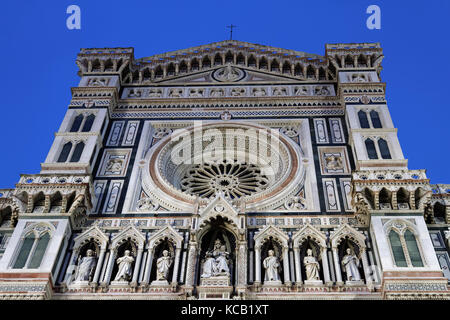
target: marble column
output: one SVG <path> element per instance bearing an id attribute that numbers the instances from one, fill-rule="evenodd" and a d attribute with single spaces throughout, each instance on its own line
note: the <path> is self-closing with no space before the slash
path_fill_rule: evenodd
<path id="1" fill-rule="evenodd" d="M 68 285 L 70 281 L 69 281 L 72 275 L 72 271 L 74 270 L 75 262 L 76 258 L 78 254 L 78 251 L 73 250 L 71 255 L 70 258 L 68 265 L 64 282 L 67 286 Z"/>
<path id="2" fill-rule="evenodd" d="M 148 248 L 147 261 L 146 259 L 145 272 L 143 278 L 142 284 L 149 284 L 150 280 L 150 276 L 152 265 L 153 258 L 153 254 L 154 248 L 152 247 L 150 248 Z"/>
<path id="3" fill-rule="evenodd" d="M 116 250 L 115 250 L 111 248 L 110 251 L 110 255 L 107 268 L 105 275 L 105 277 L 103 283 L 107 286 L 110 282 L 112 274 L 113 268 L 115 261 L 116 256 L 117 254 Z"/>
<path id="4" fill-rule="evenodd" d="M 338 253 L 338 249 L 336 248 L 332 248 L 334 261 L 335 267 L 336 278 L 336 282 L 339 284 L 343 284 L 342 277 L 339 258 Z"/>
<path id="5" fill-rule="evenodd" d="M 290 284 L 289 264 L 288 249 L 288 247 L 284 247 L 286 248 L 283 248 L 283 265 L 284 279 L 284 283 L 286 284 Z"/>
<path id="6" fill-rule="evenodd" d="M 102 269 L 104 256 L 105 256 L 106 248 L 101 248 L 99 258 L 97 262 L 96 268 L 92 282 L 95 283 L 97 283 L 100 275 L 101 269 Z"/>
<path id="7" fill-rule="evenodd" d="M 324 283 L 326 284 L 331 283 L 330 276 L 330 271 L 328 261 L 327 252 L 327 248 L 325 247 L 323 248 L 321 248 L 321 255 L 323 271 L 324 279 Z"/>
<path id="8" fill-rule="evenodd" d="M 237 284 L 240 286 L 246 286 L 247 284 L 247 256 L 246 243 L 244 242 L 239 243 L 238 258 L 237 266 L 238 272 L 238 279 Z"/>
<path id="9" fill-rule="evenodd" d="M 261 251 L 260 247 L 255 247 L 255 283 L 260 284 L 261 282 Z"/>
<path id="10" fill-rule="evenodd" d="M 141 263 L 143 251 L 143 248 L 138 248 L 137 256 L 136 259 L 134 267 L 132 279 L 131 283 L 134 285 L 137 285 L 137 281 L 139 273 L 139 270 Z"/>
<path id="11" fill-rule="evenodd" d="M 187 287 L 193 287 L 194 285 L 195 268 L 196 264 L 197 248 L 197 243 L 193 242 L 189 244 L 189 248 L 187 264 L 186 279 L 185 283 Z"/>
<path id="12" fill-rule="evenodd" d="M 300 253 L 300 249 L 297 247 L 295 247 L 294 250 L 294 257 L 295 267 L 296 283 L 298 284 L 302 284 L 301 268 Z"/>
<path id="13" fill-rule="evenodd" d="M 181 248 L 179 247 L 177 247 L 175 251 L 175 257 L 173 267 L 172 284 L 177 284 L 178 276 L 179 265 L 180 255 Z"/>
<path id="14" fill-rule="evenodd" d="M 362 249 L 361 252 L 361 256 L 363 267 L 364 274 L 366 282 L 366 284 L 373 282 L 372 276 L 369 274 L 371 274 L 371 270 L 368 262 L 367 253 L 365 249 Z"/>

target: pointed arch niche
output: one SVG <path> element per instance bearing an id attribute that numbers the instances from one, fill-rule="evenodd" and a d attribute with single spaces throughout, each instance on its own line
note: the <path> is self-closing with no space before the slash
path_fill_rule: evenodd
<path id="1" fill-rule="evenodd" d="M 322 280 L 326 283 L 330 283 L 330 273 L 327 253 L 326 236 L 314 227 L 308 224 L 292 236 L 294 254 L 295 264 L 296 283 L 301 285 L 302 279 L 306 279 L 306 273 L 303 264 L 303 260 L 306 255 L 306 251 L 310 248 L 313 252 L 313 255 L 321 265 L 320 275 Z"/>
<path id="2" fill-rule="evenodd" d="M 286 284 L 290 283 L 288 248 L 288 243 L 289 239 L 287 235 L 278 228 L 272 225 L 268 225 L 258 232 L 254 237 L 255 245 L 255 283 L 259 284 L 264 274 L 262 272 L 264 259 L 268 256 L 268 250 L 274 250 L 275 255 L 279 260 L 280 264 L 282 264 L 282 272 L 280 272 L 280 277 L 283 283 Z"/>

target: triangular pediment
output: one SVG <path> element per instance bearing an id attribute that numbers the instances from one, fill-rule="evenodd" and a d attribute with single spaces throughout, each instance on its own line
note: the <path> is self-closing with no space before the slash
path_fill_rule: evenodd
<path id="1" fill-rule="evenodd" d="M 211 80 L 210 76 L 214 75 L 216 71 L 230 66 L 239 70 L 244 70 L 245 78 L 241 71 L 233 72 L 234 76 L 224 76 L 222 82 L 256 82 L 300 80 L 331 80 L 334 76 L 328 69 L 328 63 L 325 57 L 320 55 L 244 42 L 233 40 L 214 43 L 150 56 L 132 61 L 131 65 L 123 75 L 123 83 L 144 84 L 154 83 L 175 84 L 216 82 Z"/>
<path id="2" fill-rule="evenodd" d="M 161 84 L 174 85 L 197 84 L 209 84 L 220 85 L 221 83 L 229 85 L 230 84 L 244 84 L 271 83 L 278 82 L 283 83 L 297 81 L 300 79 L 294 77 L 283 75 L 275 75 L 268 72 L 252 70 L 239 65 L 229 64 L 229 65 L 213 68 L 197 72 L 192 72 L 188 74 L 185 74 L 159 81 L 157 83 Z M 235 70 L 242 73 L 240 78 L 230 81 L 222 80 L 224 81 L 219 80 L 215 75 L 228 66 Z"/>
<path id="3" fill-rule="evenodd" d="M 238 216 L 239 212 L 223 194 L 217 194 L 215 198 L 204 208 L 200 210 L 199 215 L 200 213 L 200 225 L 209 220 L 218 216 L 225 218 L 232 222 L 237 226 L 239 225 L 238 220 Z"/>

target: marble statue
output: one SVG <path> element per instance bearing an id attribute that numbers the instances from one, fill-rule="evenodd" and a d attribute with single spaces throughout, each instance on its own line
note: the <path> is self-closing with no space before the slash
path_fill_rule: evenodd
<path id="1" fill-rule="evenodd" d="M 286 95 L 286 89 L 277 87 L 276 86 L 273 90 L 273 96 L 282 96 Z"/>
<path id="2" fill-rule="evenodd" d="M 176 97 L 174 98 L 182 97 L 183 91 L 180 89 L 172 89 L 170 92 L 169 97 Z"/>
<path id="3" fill-rule="evenodd" d="M 235 68 L 230 66 L 231 65 L 227 65 L 227 66 L 219 70 L 216 74 L 217 79 L 221 81 L 235 81 L 239 79 L 240 75 L 239 71 Z"/>
<path id="4" fill-rule="evenodd" d="M 332 170 L 344 169 L 343 168 L 342 158 L 340 156 L 334 155 L 333 154 L 325 158 L 326 165 L 325 165 L 327 169 Z"/>
<path id="5" fill-rule="evenodd" d="M 122 170 L 123 162 L 122 160 L 118 159 L 112 159 L 107 162 L 106 169 L 105 171 L 108 172 L 119 172 Z"/>
<path id="6" fill-rule="evenodd" d="M 280 265 L 278 259 L 274 254 L 274 250 L 270 250 L 268 251 L 268 255 L 265 259 L 264 258 L 263 265 L 265 269 L 265 281 L 280 281 L 280 279 L 278 269 Z"/>
<path id="7" fill-rule="evenodd" d="M 191 89 L 190 94 L 189 96 L 192 97 L 203 97 L 203 91 L 199 89 Z"/>
<path id="8" fill-rule="evenodd" d="M 306 279 L 309 280 L 320 280 L 319 272 L 320 268 L 320 266 L 316 259 L 313 255 L 311 249 L 307 249 L 307 256 L 305 256 L 303 262 L 305 267 L 306 275 Z"/>
<path id="9" fill-rule="evenodd" d="M 221 89 L 212 89 L 210 92 L 210 97 L 222 97 L 224 94 L 223 90 Z"/>
<path id="10" fill-rule="evenodd" d="M 308 87 L 303 87 L 305 86 L 301 87 L 300 87 L 296 89 L 295 94 L 295 95 L 299 95 L 303 96 L 304 95 L 308 95 L 309 91 L 308 92 Z"/>
<path id="11" fill-rule="evenodd" d="M 139 90 L 131 89 L 128 94 L 128 97 L 141 97 L 142 94 L 141 90 Z"/>
<path id="12" fill-rule="evenodd" d="M 75 281 L 91 281 L 97 263 L 94 251 L 90 249 L 89 248 L 86 252 L 86 256 L 82 257 L 80 256 L 78 260 L 78 264 L 75 275 Z"/>
<path id="13" fill-rule="evenodd" d="M 264 89 L 260 88 L 255 88 L 253 91 L 253 95 L 256 97 L 266 96 L 266 91 Z"/>
<path id="14" fill-rule="evenodd" d="M 346 250 L 346 254 L 342 259 L 341 263 L 343 267 L 344 272 L 346 273 L 347 279 L 349 281 L 360 281 L 361 279 L 360 274 L 358 269 L 359 263 L 360 262 L 358 258 L 355 254 L 352 254 L 351 250 L 352 249 L 348 248 Z"/>
<path id="15" fill-rule="evenodd" d="M 217 276 L 229 276 L 230 272 L 228 264 L 228 260 L 229 254 L 226 250 L 225 244 L 224 246 L 219 239 L 216 239 L 213 250 L 206 252 L 206 257 L 203 266 L 201 278 L 207 278 Z"/>
<path id="16" fill-rule="evenodd" d="M 117 259 L 117 263 L 119 266 L 118 271 L 114 280 L 119 281 L 123 280 L 128 281 L 130 280 L 133 272 L 132 267 L 134 260 L 133 256 L 131 254 L 130 250 L 125 250 L 124 254 L 125 255 Z"/>
<path id="17" fill-rule="evenodd" d="M 172 258 L 167 250 L 163 250 L 162 255 L 162 256 L 157 259 L 157 279 L 155 280 L 166 280 L 168 279 L 169 269 L 173 262 Z"/>
<path id="18" fill-rule="evenodd" d="M 157 89 L 150 89 L 148 96 L 151 97 L 155 97 L 157 98 L 162 96 L 162 94 L 161 90 Z"/>

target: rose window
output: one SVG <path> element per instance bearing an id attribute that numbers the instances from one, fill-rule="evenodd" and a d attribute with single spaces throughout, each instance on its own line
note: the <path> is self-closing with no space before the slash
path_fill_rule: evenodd
<path id="1" fill-rule="evenodd" d="M 263 175 L 258 167 L 252 164 L 240 163 L 236 162 L 232 163 L 210 163 L 198 164 L 189 169 L 185 174 L 180 183 L 182 191 L 202 197 L 208 197 L 213 196 L 217 193 L 223 193 L 233 199 L 252 194 L 266 189 L 269 184 L 269 179 Z"/>

